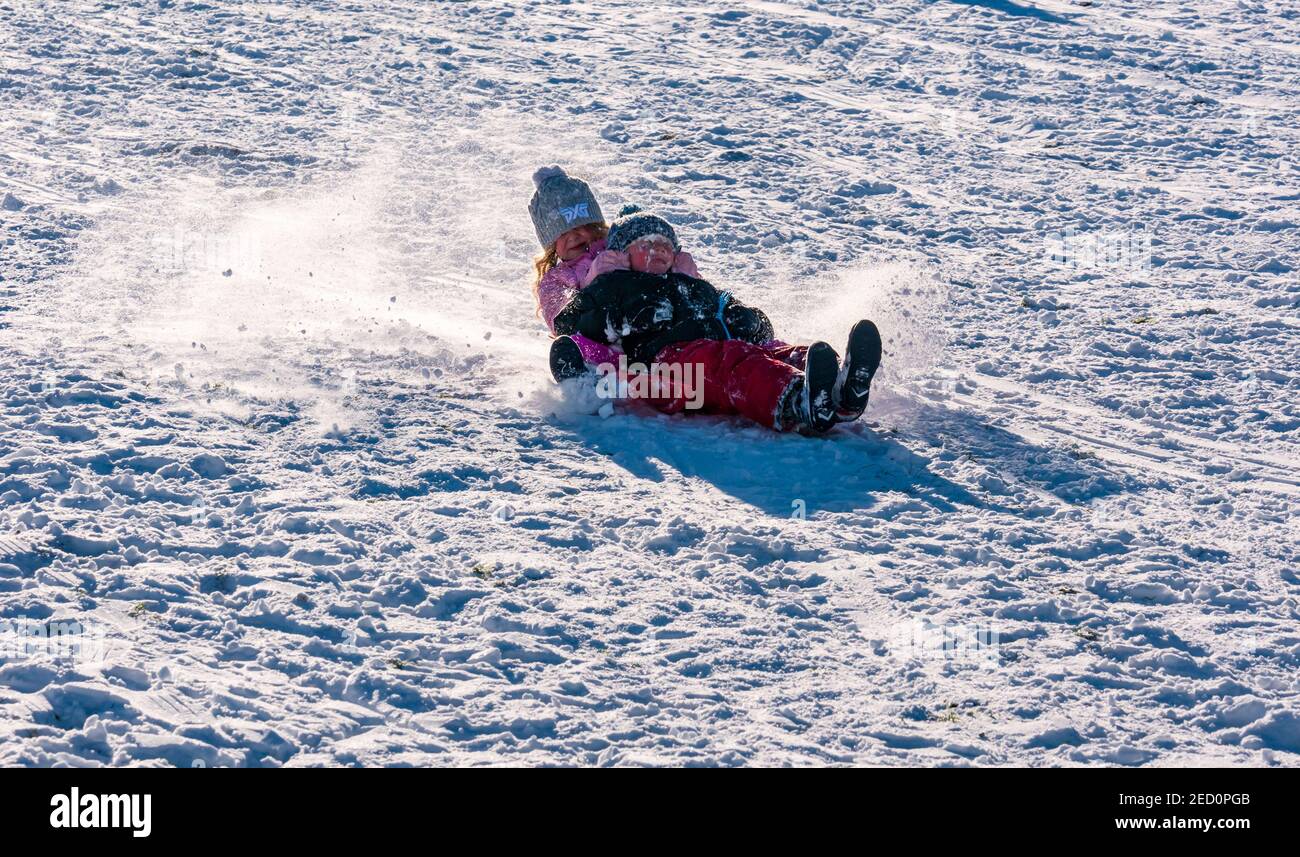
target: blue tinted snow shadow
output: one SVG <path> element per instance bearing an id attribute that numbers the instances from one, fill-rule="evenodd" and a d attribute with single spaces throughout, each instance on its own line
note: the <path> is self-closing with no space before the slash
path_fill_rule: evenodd
<path id="1" fill-rule="evenodd" d="M 629 408 L 606 420 L 591 417 L 555 426 L 634 476 L 656 482 L 665 481 L 667 467 L 686 477 L 706 481 L 724 493 L 775 516 L 790 517 L 795 501 L 804 500 L 808 513 L 852 511 L 873 506 L 880 494 L 899 493 L 910 495 L 940 511 L 951 512 L 959 506 L 991 508 L 990 503 L 928 469 L 931 462 L 890 437 L 878 434 L 863 423 L 837 427 L 823 438 L 776 433 L 736 419 L 712 416 L 664 417 L 644 409 Z M 706 494 L 697 499 L 684 497 L 684 505 L 708 502 Z"/>
<path id="2" fill-rule="evenodd" d="M 1030 17 L 1052 23 L 1073 25 L 1075 23 L 1072 19 L 1030 6 L 1021 5 L 1010 0 L 951 0 L 949 1 L 960 5 L 977 6 L 1009 15 L 1020 17 Z"/>

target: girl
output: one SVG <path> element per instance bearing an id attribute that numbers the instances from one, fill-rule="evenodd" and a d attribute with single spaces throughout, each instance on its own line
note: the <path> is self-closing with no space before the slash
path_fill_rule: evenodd
<path id="1" fill-rule="evenodd" d="M 580 179 L 568 176 L 558 165 L 538 169 L 533 176 L 536 190 L 528 208 L 543 251 L 534 261 L 534 291 L 539 313 L 554 334 L 554 318 L 580 289 L 593 261 L 604 249 L 608 229 L 598 204 L 588 184 Z M 553 339 L 550 354 L 551 371 L 557 382 L 581 375 L 589 365 L 616 362 L 618 352 L 611 347 L 578 334 Z"/>
<path id="2" fill-rule="evenodd" d="M 774 340 L 771 324 L 761 311 L 747 307 L 699 278 L 693 259 L 682 251 L 670 223 L 630 206 L 607 231 L 604 246 L 595 252 L 563 307 L 542 309 L 554 333 L 568 336 L 572 351 L 581 351 L 584 342 L 620 348 L 633 360 L 653 365 L 703 370 L 703 399 L 689 398 L 707 413 L 740 414 L 777 430 L 825 431 L 838 421 L 857 419 L 866 407 L 870 384 L 881 358 L 881 341 L 875 325 L 864 319 L 853 328 L 843 368 L 831 346 L 819 341 L 805 348 L 788 346 Z M 689 407 L 687 390 L 680 389 L 650 402 L 665 412 L 679 412 Z M 545 185 L 540 184 L 529 211 L 535 211 Z M 557 345 L 552 347 L 553 370 Z"/>

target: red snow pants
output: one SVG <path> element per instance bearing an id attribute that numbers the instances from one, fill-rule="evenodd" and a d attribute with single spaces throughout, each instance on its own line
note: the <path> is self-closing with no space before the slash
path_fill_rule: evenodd
<path id="1" fill-rule="evenodd" d="M 665 397 L 649 400 L 656 408 L 666 413 L 691 412 L 714 414 L 740 414 L 768 428 L 776 427 L 777 413 L 781 397 L 791 382 L 803 373 L 807 347 L 775 344 L 756 345 L 740 340 L 708 340 L 702 339 L 668 345 L 656 355 L 656 363 L 682 366 L 684 370 L 697 365 L 692 378 L 703 376 L 702 407 L 695 407 L 701 401 L 698 392 L 689 397 L 681 389 Z"/>

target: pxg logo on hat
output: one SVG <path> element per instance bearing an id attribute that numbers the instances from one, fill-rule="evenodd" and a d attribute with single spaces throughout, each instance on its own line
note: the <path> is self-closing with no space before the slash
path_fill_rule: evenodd
<path id="1" fill-rule="evenodd" d="M 553 213 L 558 215 L 563 218 L 566 224 L 571 224 L 575 219 L 580 217 L 585 218 L 589 217 L 589 206 L 587 202 L 582 202 L 569 207 L 561 208 Z"/>

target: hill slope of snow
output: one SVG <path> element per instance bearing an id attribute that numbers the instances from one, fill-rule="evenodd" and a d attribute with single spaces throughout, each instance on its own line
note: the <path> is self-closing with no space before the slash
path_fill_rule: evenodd
<path id="1" fill-rule="evenodd" d="M 1265 4 L 926 2 L 518 3 L 3 3 L 0 59 L 0 764 L 630 764 L 1295 764 L 1299 761 L 1300 199 L 1294 155 L 1300 142 L 1300 14 Z M 591 179 L 608 214 L 632 200 L 668 215 L 707 276 L 768 311 L 784 339 L 842 341 L 853 318 L 874 317 L 886 335 L 886 364 L 865 421 L 812 440 L 713 418 L 670 418 L 623 405 L 607 420 L 550 381 L 527 278 L 536 245 L 526 211 L 532 169 L 553 161 Z"/>

